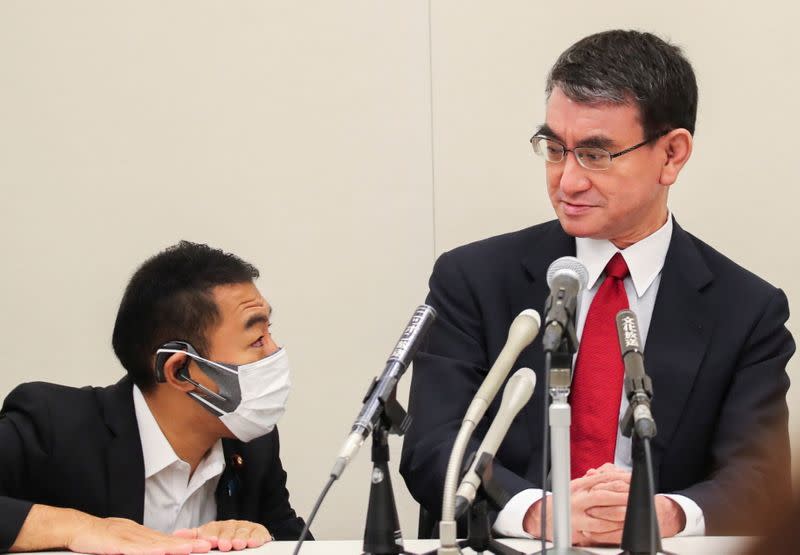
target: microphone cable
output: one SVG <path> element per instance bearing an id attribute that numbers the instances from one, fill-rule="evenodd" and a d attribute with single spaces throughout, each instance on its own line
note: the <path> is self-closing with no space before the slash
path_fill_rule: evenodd
<path id="1" fill-rule="evenodd" d="M 336 477 L 332 474 L 318 497 L 316 502 L 303 529 L 293 552 L 293 555 L 298 555 L 299 551 L 309 532 L 311 523 L 313 522 L 320 507 L 322 502 L 335 481 Z"/>

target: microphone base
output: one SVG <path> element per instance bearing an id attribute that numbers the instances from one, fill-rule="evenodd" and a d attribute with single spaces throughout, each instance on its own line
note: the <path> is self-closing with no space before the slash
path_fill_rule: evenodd
<path id="1" fill-rule="evenodd" d="M 627 551 L 627 550 L 619 553 L 618 555 L 677 555 L 675 553 L 660 550 L 656 551 Z"/>
<path id="2" fill-rule="evenodd" d="M 524 553 L 516 550 L 494 539 L 490 539 L 479 547 L 474 547 L 470 545 L 470 540 L 460 540 L 456 547 L 443 547 L 421 554 L 422 555 L 460 555 L 463 553 L 462 549 L 467 548 L 474 552 L 481 553 L 487 552 L 496 555 L 525 555 Z"/>
<path id="3" fill-rule="evenodd" d="M 540 555 L 538 554 L 547 555 L 591 555 L 592 552 L 578 548 L 574 547 L 564 547 L 558 548 L 554 547 L 550 547 L 533 555 Z"/>
<path id="4" fill-rule="evenodd" d="M 663 553 L 661 538 L 654 501 L 655 489 L 649 439 L 642 439 L 635 433 L 632 438 L 632 453 L 633 465 L 625 519 L 621 543 L 622 553 L 634 555 L 647 555 Z"/>
<path id="5" fill-rule="evenodd" d="M 373 431 L 372 458 L 373 466 L 368 510 L 363 543 L 363 555 L 400 555 L 406 553 L 403 542 L 388 465 L 389 456 L 388 437 L 388 431 L 384 425 L 377 425 Z"/>

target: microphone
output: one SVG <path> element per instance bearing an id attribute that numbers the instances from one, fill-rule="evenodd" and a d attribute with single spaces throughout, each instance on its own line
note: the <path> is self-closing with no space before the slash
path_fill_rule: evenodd
<path id="1" fill-rule="evenodd" d="M 546 279 L 551 292 L 546 301 L 545 308 L 545 325 L 543 333 L 543 351 L 552 353 L 558 350 L 566 332 L 569 343 L 569 351 L 574 352 L 577 348 L 577 340 L 575 330 L 575 321 L 577 298 L 580 292 L 587 287 L 588 279 L 588 272 L 582 263 L 575 257 L 565 256 L 556 260 L 549 266 Z"/>
<path id="2" fill-rule="evenodd" d="M 388 359 L 381 375 L 375 379 L 365 397 L 363 406 L 354 423 L 339 453 L 330 475 L 335 479 L 339 478 L 350 461 L 355 455 L 382 415 L 385 403 L 393 398 L 398 381 L 405 371 L 419 348 L 421 340 L 427 333 L 437 314 L 433 307 L 425 304 L 418 306 Z"/>
<path id="3" fill-rule="evenodd" d="M 522 350 L 531 343 L 538 333 L 541 321 L 539 314 L 534 309 L 525 309 L 513 320 L 509 330 L 507 341 L 498 356 L 475 395 L 464 417 L 463 421 L 471 421 L 474 428 L 483 416 L 499 390 Z"/>
<path id="4" fill-rule="evenodd" d="M 532 396 L 536 382 L 536 374 L 529 368 L 523 368 L 516 371 L 506 384 L 499 409 L 483 441 L 475 454 L 475 458 L 470 468 L 462 480 L 456 494 L 456 518 L 460 517 L 463 513 L 473 502 L 482 479 L 476 470 L 482 458 L 488 455 L 491 459 L 495 457 L 496 452 L 518 412 L 525 406 Z"/>
<path id="5" fill-rule="evenodd" d="M 626 309 L 619 312 L 616 317 L 616 322 L 622 356 L 625 369 L 625 388 L 632 412 L 634 427 L 638 436 L 643 439 L 652 439 L 656 434 L 656 425 L 651 413 L 652 383 L 650 377 L 646 374 L 637 317 L 631 310 Z M 629 418 L 623 418 L 624 425 Z"/>
<path id="6" fill-rule="evenodd" d="M 525 309 L 512 321 L 506 342 L 468 407 L 453 445 L 447 467 L 443 492 L 442 519 L 440 526 L 441 539 L 445 542 L 455 542 L 455 497 L 463 458 L 473 431 L 493 400 L 522 350 L 531 343 L 539 331 L 541 320 L 538 313 L 532 309 Z"/>

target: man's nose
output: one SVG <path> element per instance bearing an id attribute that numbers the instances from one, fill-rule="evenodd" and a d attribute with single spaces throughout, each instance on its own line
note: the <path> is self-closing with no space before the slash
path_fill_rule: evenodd
<path id="1" fill-rule="evenodd" d="M 562 170 L 559 182 L 560 189 L 569 196 L 587 189 L 591 186 L 591 182 L 588 176 L 588 171 L 579 164 L 574 152 L 565 152 L 565 159 L 561 162 Z"/>
<path id="2" fill-rule="evenodd" d="M 265 338 L 265 343 L 266 351 L 268 356 L 273 354 L 279 350 L 280 348 L 274 340 L 270 332 Z"/>

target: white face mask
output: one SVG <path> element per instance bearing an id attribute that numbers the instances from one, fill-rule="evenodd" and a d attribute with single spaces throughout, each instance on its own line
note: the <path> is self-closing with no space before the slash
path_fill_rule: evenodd
<path id="1" fill-rule="evenodd" d="M 271 432 L 284 413 L 291 384 L 288 357 L 286 349 L 280 349 L 275 353 L 258 361 L 238 367 L 239 381 L 242 398 L 236 410 L 220 417 L 224 425 L 240 440 L 246 442 Z"/>
<path id="2" fill-rule="evenodd" d="M 219 387 L 219 393 L 215 393 L 189 377 L 185 370 L 178 374 L 180 378 L 194 385 L 199 389 L 186 393 L 208 410 L 220 418 L 223 423 L 239 440 L 247 442 L 271 432 L 284 412 L 291 384 L 287 351 L 282 348 L 271 355 L 255 362 L 239 366 L 215 362 L 201 357 L 189 344 L 181 342 L 173 342 L 163 346 L 156 353 L 160 356 L 177 352 L 184 353 L 194 359 L 201 368 Z"/>

